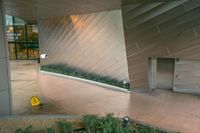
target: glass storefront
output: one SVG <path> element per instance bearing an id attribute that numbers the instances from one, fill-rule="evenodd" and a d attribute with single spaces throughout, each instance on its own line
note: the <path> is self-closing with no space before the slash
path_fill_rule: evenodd
<path id="1" fill-rule="evenodd" d="M 36 24 L 30 24 L 25 22 L 24 20 L 10 16 L 6 15 L 7 33 L 7 38 L 9 47 L 9 51 L 10 59 L 13 60 L 34 60 L 38 59 L 39 55 L 38 35 L 38 28 Z"/>

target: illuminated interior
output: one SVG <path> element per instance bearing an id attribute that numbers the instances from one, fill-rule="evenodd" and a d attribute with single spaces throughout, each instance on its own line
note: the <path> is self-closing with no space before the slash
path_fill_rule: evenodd
<path id="1" fill-rule="evenodd" d="M 38 28 L 36 24 L 30 24 L 21 19 L 6 15 L 7 36 L 7 38 L 9 46 L 10 59 L 13 60 L 37 60 L 38 58 L 39 53 L 38 36 Z"/>

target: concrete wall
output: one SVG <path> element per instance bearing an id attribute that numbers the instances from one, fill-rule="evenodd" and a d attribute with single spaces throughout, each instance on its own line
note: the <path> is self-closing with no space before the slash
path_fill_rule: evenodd
<path id="1" fill-rule="evenodd" d="M 123 19 L 125 36 L 126 46 L 128 65 L 129 74 L 131 86 L 135 88 L 148 88 L 148 57 L 162 57 L 190 59 L 200 59 L 200 14 L 199 16 L 200 8 L 200 0 L 182 0 L 180 1 L 166 2 L 143 4 L 128 5 L 122 7 Z"/>
<path id="2" fill-rule="evenodd" d="M 8 58 L 9 60 L 7 49 L 7 42 L 5 36 L 5 30 L 6 30 L 4 25 L 5 25 L 4 7 L 2 6 L 4 5 L 3 0 L 0 0 L 0 116 L 3 115 L 7 115 L 11 114 L 11 96 L 10 92 L 11 88 L 10 83 L 10 76 L 9 69 Z"/>
<path id="3" fill-rule="evenodd" d="M 88 14 L 73 15 L 69 16 L 53 18 L 42 20 L 39 23 L 39 33 L 40 53 L 48 53 L 48 58 L 41 61 L 41 65 L 48 64 L 67 64 L 70 66 L 84 70 L 93 73 L 118 79 L 119 80 L 129 80 L 127 64 L 125 47 L 124 34 L 122 20 L 121 10 L 114 10 L 112 11 L 100 12 Z"/>

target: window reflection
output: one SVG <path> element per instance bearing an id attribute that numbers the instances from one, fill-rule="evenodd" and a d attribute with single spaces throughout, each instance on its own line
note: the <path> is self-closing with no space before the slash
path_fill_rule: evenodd
<path id="1" fill-rule="evenodd" d="M 26 30 L 25 32 L 25 26 L 14 26 L 14 30 L 15 34 L 14 33 L 14 38 L 16 42 L 25 42 L 26 40 L 26 32 L 25 34 Z"/>
<path id="2" fill-rule="evenodd" d="M 39 55 L 38 36 L 38 28 L 36 24 L 27 24 L 24 20 L 10 16 L 6 15 L 7 34 L 7 37 L 9 48 L 10 59 L 13 60 L 34 60 L 38 59 Z"/>
<path id="3" fill-rule="evenodd" d="M 13 26 L 7 26 L 7 38 L 8 42 L 13 42 L 14 40 L 14 33 Z"/>
<path id="4" fill-rule="evenodd" d="M 27 29 L 28 39 L 29 42 L 38 42 L 38 29 L 37 25 L 27 25 Z"/>
<path id="5" fill-rule="evenodd" d="M 25 60 L 28 59 L 27 48 L 26 49 L 26 44 L 14 44 L 16 45 L 17 59 L 21 60 Z"/>
<path id="6" fill-rule="evenodd" d="M 9 47 L 10 59 L 14 60 L 15 58 L 16 60 L 16 55 L 15 52 L 16 54 L 15 48 L 15 44 L 13 43 L 9 43 Z"/>

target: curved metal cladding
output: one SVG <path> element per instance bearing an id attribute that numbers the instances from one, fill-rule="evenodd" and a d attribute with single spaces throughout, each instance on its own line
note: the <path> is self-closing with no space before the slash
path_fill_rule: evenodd
<path id="1" fill-rule="evenodd" d="M 124 27 L 126 46 L 128 65 L 130 81 L 132 88 L 144 88 L 148 87 L 148 57 L 159 57 L 191 59 L 200 59 L 200 21 L 200 14 L 199 16 L 200 8 L 200 0 L 182 0 L 180 1 L 162 2 L 152 3 L 127 5 L 122 7 L 122 10 Z"/>
<path id="2" fill-rule="evenodd" d="M 41 60 L 41 65 L 48 64 L 66 64 L 72 67 L 80 69 L 90 73 L 94 73 L 103 76 L 108 76 L 120 80 L 125 80 L 129 81 L 126 54 L 123 28 L 121 10 L 112 10 L 114 11 L 109 11 L 86 14 L 73 15 L 42 20 L 39 23 L 39 33 L 40 53 L 47 53 L 48 57 L 47 59 Z"/>

